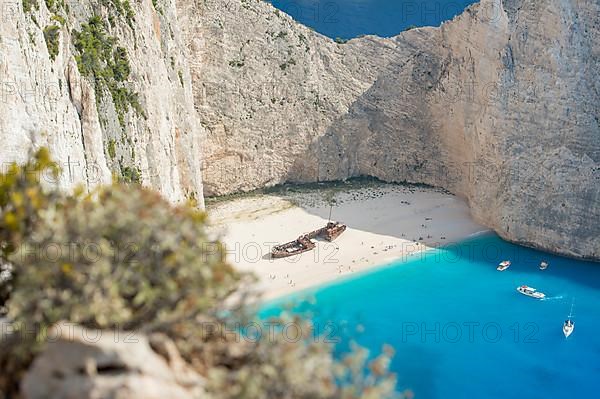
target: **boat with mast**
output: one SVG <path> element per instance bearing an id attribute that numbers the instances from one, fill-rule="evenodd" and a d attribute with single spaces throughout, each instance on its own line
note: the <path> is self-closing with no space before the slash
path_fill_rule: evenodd
<path id="1" fill-rule="evenodd" d="M 285 258 L 300 254 L 315 249 L 317 245 L 312 241 L 315 239 L 322 239 L 331 242 L 338 238 L 347 228 L 345 224 L 338 222 L 332 222 L 331 220 L 332 204 L 330 210 L 328 223 L 324 227 L 305 234 L 293 241 L 285 244 L 275 246 L 271 253 L 272 258 Z"/>
<path id="2" fill-rule="evenodd" d="M 565 338 L 567 338 L 573 333 L 574 329 L 574 322 L 572 321 L 573 315 L 573 310 L 574 298 L 571 305 L 571 309 L 567 319 L 564 323 L 563 326 L 563 333 L 565 336 Z"/>

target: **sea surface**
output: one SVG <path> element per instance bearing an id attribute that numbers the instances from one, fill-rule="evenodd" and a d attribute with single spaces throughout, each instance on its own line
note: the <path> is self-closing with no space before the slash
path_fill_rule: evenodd
<path id="1" fill-rule="evenodd" d="M 398 390 L 411 389 L 417 399 L 468 398 L 587 398 L 598 397 L 600 378 L 600 263 L 577 261 L 510 244 L 490 233 L 446 248 L 432 250 L 365 273 L 265 304 L 260 315 L 266 318 L 290 306 L 297 312 L 308 316 L 319 330 L 324 332 L 329 340 L 340 340 L 336 347 L 338 357 L 346 351 L 351 340 L 370 349 L 373 355 L 379 352 L 384 344 L 391 344 L 397 351 L 390 368 L 398 375 Z M 525 283 L 547 294 L 546 300 L 538 300 L 518 294 L 516 287 Z M 573 305 L 575 332 L 566 340 L 562 332 L 562 325 Z M 510 259 L 513 265 L 505 272 L 496 272 L 496 264 L 505 259 Z M 546 271 L 539 270 L 539 263 L 545 259 L 550 265 Z"/>
<path id="2" fill-rule="evenodd" d="M 366 34 L 373 34 L 384 37 L 394 36 L 410 27 L 437 26 L 459 14 L 469 5 L 477 1 L 471 0 L 271 0 L 274 6 L 291 15 L 296 20 L 331 38 L 349 39 Z"/>

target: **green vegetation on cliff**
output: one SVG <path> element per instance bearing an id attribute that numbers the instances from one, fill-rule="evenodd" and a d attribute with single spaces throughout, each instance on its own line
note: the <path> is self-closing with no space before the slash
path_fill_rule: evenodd
<path id="1" fill-rule="evenodd" d="M 22 0 L 22 4 L 24 12 L 26 13 L 30 12 L 34 9 L 39 9 L 39 5 L 37 0 Z"/>
<path id="2" fill-rule="evenodd" d="M 59 51 L 59 43 L 60 27 L 56 25 L 48 25 L 44 30 L 44 37 L 48 50 L 49 55 L 51 60 L 54 61 Z"/>
<path id="3" fill-rule="evenodd" d="M 333 358 L 331 346 L 321 339 L 317 339 L 309 324 L 299 319 L 285 316 L 274 325 L 296 324 L 302 334 L 296 339 L 286 339 L 284 334 L 263 334 L 259 339 L 241 340 L 234 334 L 208 334 L 205 327 L 208 322 L 219 331 L 236 331 L 230 328 L 255 319 L 244 300 L 253 277 L 236 271 L 227 263 L 223 244 L 208 237 L 206 226 L 206 214 L 188 205 L 173 206 L 158 194 L 140 186 L 115 184 L 98 188 L 89 194 L 79 188 L 69 195 L 54 187 L 60 172 L 45 150 L 40 150 L 30 162 L 20 167 L 13 163 L 0 178 L 0 262 L 12 265 L 12 274 L 8 281 L 0 284 L 0 291 L 9 292 L 5 299 L 9 320 L 14 323 L 14 333 L 0 340 L 0 391 L 15 395 L 24 372 L 44 346 L 48 329 L 60 321 L 75 323 L 87 328 L 136 331 L 146 334 L 164 333 L 173 340 L 186 361 L 206 378 L 207 397 L 214 399 L 262 399 L 266 398 L 327 399 L 389 398 L 394 392 L 394 378 L 388 371 L 390 350 L 370 361 L 367 351 L 357 348 L 340 363 Z"/>
<path id="4" fill-rule="evenodd" d="M 110 93 L 121 126 L 125 128 L 125 117 L 128 111 L 132 108 L 138 115 L 145 116 L 144 112 L 139 102 L 138 94 L 125 86 L 131 71 L 126 48 L 116 46 L 117 39 L 108 34 L 104 21 L 98 15 L 89 19 L 87 23 L 82 24 L 80 31 L 73 30 L 73 41 L 78 54 L 76 58 L 79 70 L 82 75 L 92 79 L 95 85 L 96 99 L 99 104 L 105 89 Z"/>

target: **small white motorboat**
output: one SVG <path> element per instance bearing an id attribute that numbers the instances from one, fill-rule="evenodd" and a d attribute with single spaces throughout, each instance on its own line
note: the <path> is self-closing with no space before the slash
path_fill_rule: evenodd
<path id="1" fill-rule="evenodd" d="M 540 270 L 546 270 L 548 268 L 549 264 L 547 262 L 543 261 L 542 261 L 539 267 Z"/>
<path id="2" fill-rule="evenodd" d="M 543 293 L 538 291 L 534 288 L 530 287 L 526 285 L 522 285 L 522 286 L 517 287 L 517 291 L 523 294 L 524 295 L 532 297 L 537 299 L 541 299 L 545 298 L 546 295 Z"/>
<path id="3" fill-rule="evenodd" d="M 511 262 L 507 260 L 506 261 L 502 261 L 497 268 L 498 271 L 504 271 L 508 269 L 511 265 Z"/>

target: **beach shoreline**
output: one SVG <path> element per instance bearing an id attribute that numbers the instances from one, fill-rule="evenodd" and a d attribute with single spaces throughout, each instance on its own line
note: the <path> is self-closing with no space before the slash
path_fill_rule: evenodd
<path id="1" fill-rule="evenodd" d="M 262 292 L 261 300 L 268 301 L 389 264 L 426 250 L 449 245 L 490 230 L 472 221 L 466 202 L 440 189 L 419 186 L 382 184 L 349 187 L 347 190 L 328 188 L 254 195 L 208 204 L 207 211 L 211 225 L 210 233 L 225 244 L 228 261 L 239 270 L 254 273 L 258 278 L 257 289 Z M 316 241 L 316 249 L 289 258 L 271 259 L 270 252 L 274 246 L 294 240 L 304 233 L 324 227 L 331 211 L 333 220 L 348 224 L 348 229 L 334 242 Z"/>

